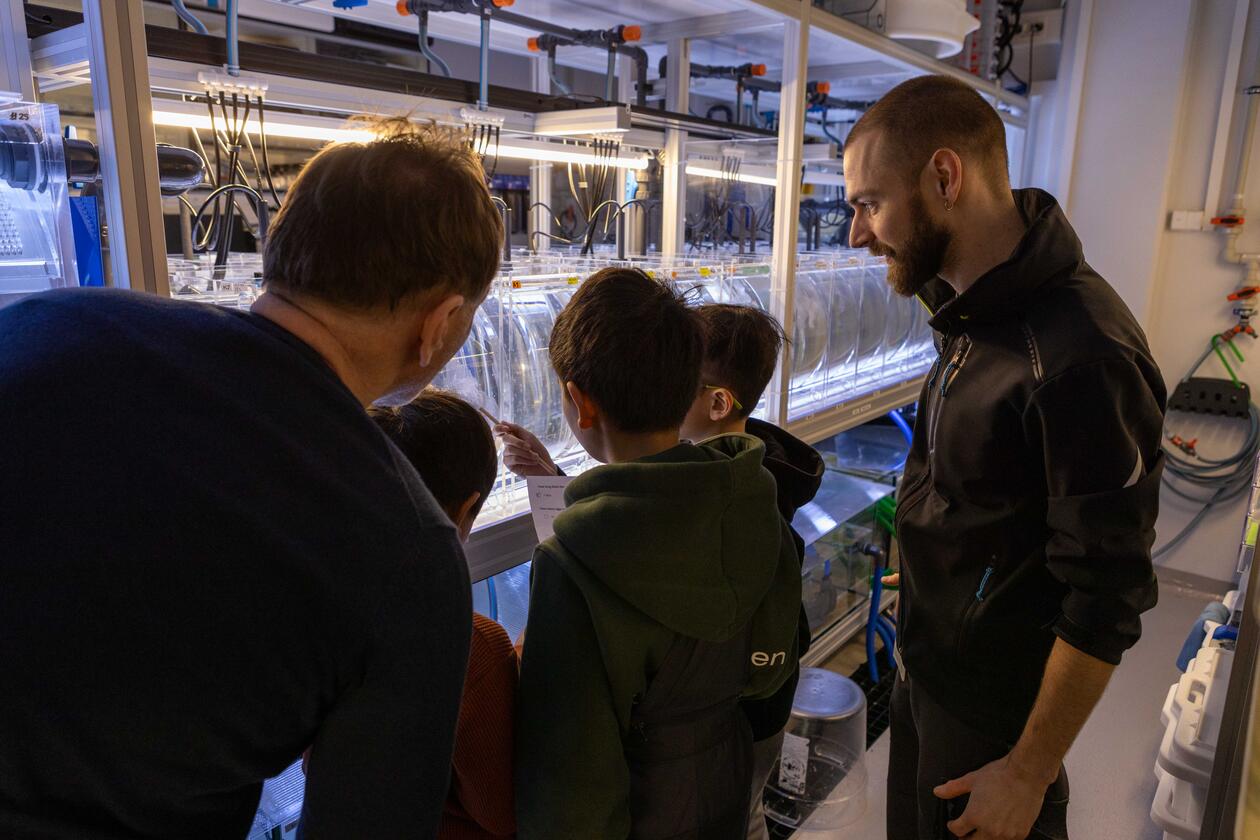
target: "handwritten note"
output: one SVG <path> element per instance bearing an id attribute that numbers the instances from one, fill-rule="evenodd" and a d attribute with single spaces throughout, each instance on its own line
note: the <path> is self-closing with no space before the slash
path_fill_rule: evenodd
<path id="1" fill-rule="evenodd" d="M 538 540 L 542 542 L 554 534 L 553 523 L 557 516 L 565 509 L 564 492 L 566 486 L 572 480 L 572 476 L 528 476 L 526 480 L 533 521 Z"/>
<path id="2" fill-rule="evenodd" d="M 805 793 L 808 773 L 809 755 L 809 739 L 785 732 L 780 761 L 779 785 L 783 790 L 800 795 Z"/>

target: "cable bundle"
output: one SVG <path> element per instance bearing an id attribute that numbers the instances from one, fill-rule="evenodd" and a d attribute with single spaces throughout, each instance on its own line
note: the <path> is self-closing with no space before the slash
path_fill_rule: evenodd
<path id="1" fill-rule="evenodd" d="M 1248 490 L 1260 447 L 1260 414 L 1253 403 L 1248 408 L 1248 427 L 1244 441 L 1235 452 L 1221 459 L 1212 459 L 1199 455 L 1176 436 L 1166 432 L 1166 437 L 1174 447 L 1164 446 L 1166 461 L 1163 484 L 1169 491 L 1182 498 L 1201 505 L 1200 509 L 1181 531 L 1153 553 L 1153 557 L 1161 556 L 1183 541 L 1217 505 L 1231 501 Z M 1239 381 L 1221 348 L 1222 343 L 1227 344 L 1239 361 L 1243 360 L 1242 354 L 1232 342 L 1213 336 L 1207 348 L 1181 381 L 1188 381 L 1208 358 L 1215 352 L 1236 386 Z"/>
<path id="2" fill-rule="evenodd" d="M 280 198 L 272 178 L 265 124 L 265 104 L 262 94 L 254 98 L 248 94 L 217 92 L 206 91 L 205 102 L 210 119 L 214 156 L 212 165 L 198 130 L 190 129 L 195 147 L 209 176 L 212 192 L 197 209 L 182 195 L 179 200 L 193 215 L 192 223 L 197 237 L 195 253 L 215 252 L 215 267 L 226 265 L 236 213 L 236 195 L 243 194 L 253 202 L 258 219 L 258 236 L 260 244 L 265 241 L 271 209 L 262 195 L 264 182 L 278 210 Z M 261 161 L 246 130 L 247 123 L 256 104 L 259 125 Z M 246 151 L 253 166 L 257 187 L 251 186 L 242 159 Z M 208 226 L 202 222 L 209 209 L 213 211 Z"/>

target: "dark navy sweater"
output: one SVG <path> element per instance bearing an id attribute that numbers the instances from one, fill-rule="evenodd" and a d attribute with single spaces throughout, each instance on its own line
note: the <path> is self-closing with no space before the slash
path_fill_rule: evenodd
<path id="1" fill-rule="evenodd" d="M 306 837 L 433 836 L 444 801 L 470 627 L 469 579 L 455 531 L 405 459 L 380 434 L 351 394 L 310 346 L 260 316 L 122 291 L 74 290 L 40 294 L 0 311 L 0 837 L 245 837 L 265 778 L 276 775 L 313 745 L 307 784 Z"/>

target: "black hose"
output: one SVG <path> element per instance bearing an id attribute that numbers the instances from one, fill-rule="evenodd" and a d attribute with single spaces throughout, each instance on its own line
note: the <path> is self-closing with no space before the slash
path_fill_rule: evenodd
<path id="1" fill-rule="evenodd" d="M 263 165 L 269 190 L 278 210 L 281 204 L 281 200 L 273 182 L 271 167 L 269 159 L 265 121 L 265 102 L 260 94 L 258 104 L 258 114 L 260 125 L 260 148 Z"/>
<path id="2" fill-rule="evenodd" d="M 728 123 L 734 123 L 734 114 L 732 108 L 728 105 L 719 103 L 711 106 L 706 112 L 706 118 L 711 120 L 715 119 L 713 115 L 715 111 L 721 111 L 725 113 L 725 121 Z"/>

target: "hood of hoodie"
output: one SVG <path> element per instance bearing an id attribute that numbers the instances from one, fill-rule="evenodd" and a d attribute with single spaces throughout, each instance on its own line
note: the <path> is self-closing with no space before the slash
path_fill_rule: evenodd
<path id="1" fill-rule="evenodd" d="M 928 282 L 918 295 L 932 313 L 931 324 L 937 331 L 950 332 L 949 326 L 960 321 L 999 321 L 1024 307 L 1028 299 L 1047 281 L 1082 263 L 1084 259 L 1080 241 L 1057 202 L 1050 194 L 1037 188 L 1013 190 L 1013 197 L 1026 225 L 1026 231 L 1009 258 L 983 275 L 961 295 L 957 295 L 949 284 L 939 277 Z"/>
<path id="2" fill-rule="evenodd" d="M 676 633 L 717 642 L 731 637 L 751 619 L 774 581 L 782 538 L 774 478 L 763 468 L 764 444 L 752 435 L 725 435 L 698 445 L 683 443 L 661 453 L 631 462 L 599 466 L 575 478 L 565 489 L 566 509 L 554 520 L 555 539 L 565 551 L 557 552 L 559 563 L 581 566 L 573 577 L 581 582 L 588 574 L 622 600 Z"/>
<path id="3" fill-rule="evenodd" d="M 825 465 L 821 456 L 815 449 L 776 425 L 750 417 L 745 424 L 747 433 L 761 440 L 765 447 L 764 465 L 774 478 L 777 486 L 779 512 L 790 523 L 796 512 L 816 496 L 825 472 Z"/>

